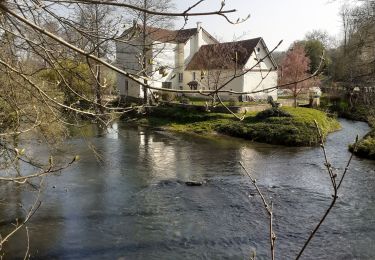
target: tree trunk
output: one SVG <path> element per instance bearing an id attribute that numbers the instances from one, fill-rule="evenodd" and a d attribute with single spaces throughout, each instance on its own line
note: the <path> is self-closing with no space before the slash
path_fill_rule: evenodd
<path id="1" fill-rule="evenodd" d="M 146 25 L 147 15 L 145 11 L 143 14 L 143 62 L 142 67 L 144 76 L 147 77 L 147 54 L 148 50 L 146 44 L 147 44 L 146 37 Z M 143 90 L 143 95 L 144 93 L 143 102 L 146 106 L 147 105 L 149 104 L 148 93 L 148 89 L 144 85 Z M 147 9 L 147 0 L 144 0 L 144 9 Z M 144 84 L 147 85 L 148 83 L 147 79 L 144 79 Z"/>

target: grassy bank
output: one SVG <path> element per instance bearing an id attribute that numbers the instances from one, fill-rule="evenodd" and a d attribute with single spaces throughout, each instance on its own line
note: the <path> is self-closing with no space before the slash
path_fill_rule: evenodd
<path id="1" fill-rule="evenodd" d="M 369 118 L 369 124 L 372 128 L 372 130 L 361 139 L 358 143 L 356 148 L 354 152 L 358 156 L 370 159 L 375 160 L 375 119 L 371 118 L 370 120 Z M 350 149 L 353 150 L 353 146 L 351 146 Z"/>
<path id="2" fill-rule="evenodd" d="M 273 144 L 278 144 L 292 146 L 309 146 L 316 145 L 318 141 L 314 121 L 315 119 L 321 128 L 322 133 L 326 136 L 330 132 L 340 129 L 340 126 L 337 120 L 326 116 L 326 114 L 317 110 L 305 108 L 283 108 L 279 111 L 266 110 L 265 112 L 255 113 L 248 114 L 245 120 L 239 121 L 229 114 L 210 113 L 206 113 L 191 111 L 187 111 L 183 109 L 164 107 L 157 107 L 146 117 L 138 120 L 139 124 L 176 131 L 199 134 L 210 134 L 219 133 L 231 136 L 243 138 L 249 140 Z"/>

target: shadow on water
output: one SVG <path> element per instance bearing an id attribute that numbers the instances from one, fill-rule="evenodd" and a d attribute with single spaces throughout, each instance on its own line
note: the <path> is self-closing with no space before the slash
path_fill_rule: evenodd
<path id="1" fill-rule="evenodd" d="M 251 143 L 238 139 L 217 137 L 209 139 L 166 132 L 152 132 L 145 129 L 134 129 L 116 125 L 110 132 L 102 132 L 90 129 L 78 138 L 73 138 L 55 155 L 64 159 L 79 153 L 81 161 L 62 175 L 50 177 L 43 193 L 43 205 L 29 224 L 31 240 L 30 253 L 36 259 L 246 259 L 255 249 L 260 260 L 268 258 L 267 219 L 259 198 L 249 181 L 243 174 L 237 162 L 242 161 L 252 170 L 263 192 L 275 202 L 275 228 L 278 236 L 277 259 L 289 259 L 294 257 L 310 231 L 329 203 L 330 193 L 329 180 L 323 166 L 323 160 L 319 148 L 295 148 Z M 339 202 L 306 252 L 306 259 L 375 259 L 375 202 L 375 162 L 355 158 L 342 190 L 342 195 Z M 342 169 L 348 157 L 347 146 L 358 134 L 363 135 L 368 129 L 366 124 L 342 120 L 343 130 L 331 135 L 327 141 L 328 153 L 335 167 Z M 10 185 L 1 187 L 2 196 L 14 196 L 10 204 L 0 204 L 0 225 L 6 224 L 23 214 L 15 207 L 31 194 Z M 10 259 L 23 258 L 26 241 L 24 232 L 20 232 L 7 244 L 6 253 Z M 186 181 L 202 182 L 202 186 L 187 186 Z"/>

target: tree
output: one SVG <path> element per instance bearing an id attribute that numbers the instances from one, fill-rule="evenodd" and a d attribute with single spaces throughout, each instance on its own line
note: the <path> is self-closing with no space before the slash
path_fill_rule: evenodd
<path id="1" fill-rule="evenodd" d="M 113 46 L 111 46 L 110 39 L 116 35 L 116 31 L 122 18 L 114 16 L 113 10 L 110 6 L 94 4 L 91 5 L 77 5 L 75 17 L 75 26 L 71 28 L 75 30 L 75 34 L 80 47 L 88 52 L 93 53 L 99 58 L 107 58 L 114 54 L 113 51 Z M 102 74 L 102 65 L 95 62 L 86 61 L 93 75 L 95 82 L 92 86 L 94 97 L 97 104 L 96 109 L 99 113 L 104 111 L 102 104 L 102 89 L 105 87 L 104 82 L 104 78 Z"/>
<path id="2" fill-rule="evenodd" d="M 295 82 L 282 88 L 290 90 L 294 99 L 294 106 L 297 107 L 297 98 L 302 92 L 307 90 L 314 85 L 314 81 L 310 79 L 311 80 L 302 80 L 310 76 L 309 72 L 310 66 L 310 60 L 307 56 L 303 45 L 297 43 L 292 46 L 288 51 L 281 64 L 281 68 L 280 83 L 281 85 L 293 82 Z"/>
<path id="3" fill-rule="evenodd" d="M 314 40 L 319 41 L 323 45 L 325 49 L 331 49 L 337 47 L 336 45 L 337 45 L 336 41 L 334 37 L 330 36 L 328 32 L 323 30 L 313 30 L 307 33 L 306 33 L 305 37 L 306 41 L 312 41 Z"/>
<path id="4" fill-rule="evenodd" d="M 329 67 L 329 73 L 334 81 L 339 81 L 343 83 L 340 85 L 346 89 L 346 95 L 349 100 L 350 104 L 355 105 L 356 102 L 369 105 L 374 98 L 375 92 L 372 87 L 375 81 L 375 71 L 374 67 L 375 55 L 375 51 L 373 47 L 375 44 L 375 1 L 356 1 L 356 4 L 352 5 L 347 4 L 342 7 L 341 16 L 344 35 L 342 44 L 332 52 L 332 63 Z M 355 89 L 360 90 L 355 92 Z"/>
<path id="5" fill-rule="evenodd" d="M 322 42 L 318 40 L 305 40 L 307 41 L 302 41 L 300 42 L 304 47 L 305 52 L 310 61 L 310 67 L 309 71 L 312 75 L 316 70 L 320 69 L 321 71 L 325 71 L 329 63 L 329 62 L 328 58 L 326 54 L 326 50 Z M 324 59 L 322 66 L 320 66 L 321 64 L 322 58 L 322 54 Z"/>

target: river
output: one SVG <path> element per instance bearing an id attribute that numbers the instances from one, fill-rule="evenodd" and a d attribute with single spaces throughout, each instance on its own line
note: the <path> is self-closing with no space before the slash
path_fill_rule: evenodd
<path id="1" fill-rule="evenodd" d="M 247 142 L 239 139 L 218 137 L 208 138 L 158 131 L 120 127 L 106 134 L 71 139 L 55 155 L 57 159 L 70 158 L 79 153 L 81 161 L 57 176 L 48 177 L 42 193 L 43 204 L 29 223 L 31 259 L 248 259 L 255 250 L 258 259 L 269 259 L 268 220 L 261 201 L 254 188 L 239 166 L 238 161 L 242 161 L 253 174 L 265 196 L 273 201 L 274 205 L 277 259 L 294 259 L 308 235 L 329 205 L 332 192 L 329 179 L 323 163 L 322 151 L 318 148 L 292 148 Z M 338 202 L 305 252 L 303 259 L 375 259 L 375 162 L 354 158 L 340 192 Z M 369 129 L 365 123 L 341 120 L 343 130 L 331 134 L 327 141 L 328 156 L 336 170 L 341 173 L 349 156 L 347 147 L 355 138 L 355 134 L 364 135 Z M 33 192 L 10 185 L 1 185 L 0 191 L 3 198 L 8 197 L 12 203 L 0 203 L 0 222 L 2 227 L 24 214 L 18 205 L 32 201 Z M 23 258 L 27 241 L 25 231 L 21 231 L 5 245 L 5 259 Z M 204 185 L 196 187 L 186 186 L 185 181 L 205 181 Z M 34 155 L 43 157 L 46 148 L 33 148 Z"/>

